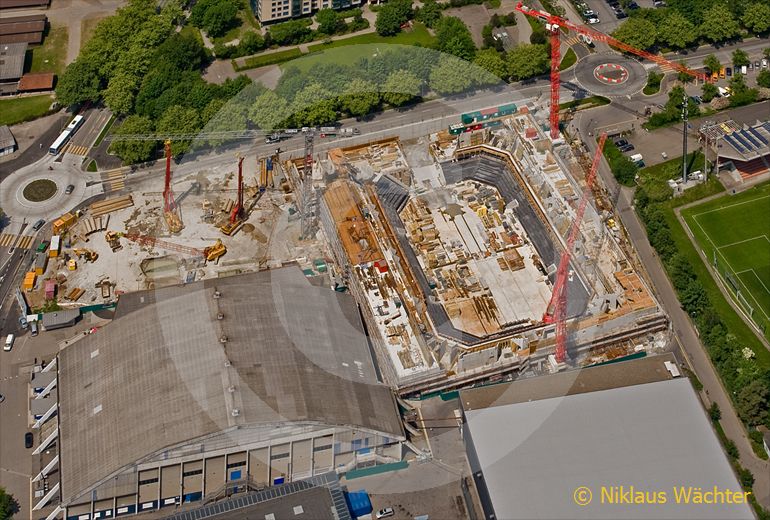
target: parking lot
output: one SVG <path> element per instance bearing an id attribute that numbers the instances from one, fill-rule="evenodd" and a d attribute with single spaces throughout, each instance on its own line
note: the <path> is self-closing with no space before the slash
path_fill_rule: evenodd
<path id="1" fill-rule="evenodd" d="M 593 28 L 601 32 L 609 34 L 617 28 L 627 18 L 629 11 L 638 8 L 654 8 L 656 3 L 661 3 L 655 0 L 632 0 L 627 8 L 622 8 L 620 4 L 619 0 L 575 0 L 572 3 L 576 10 L 583 15 L 584 22 L 593 26 Z M 593 11 L 593 14 L 584 15 L 587 10 Z M 599 20 L 591 23 L 591 18 Z"/>
<path id="2" fill-rule="evenodd" d="M 31 454 L 41 441 L 40 430 L 30 428 L 29 411 L 30 388 L 29 383 L 34 365 L 44 360 L 49 362 L 59 350 L 61 341 L 81 337 L 84 331 L 92 327 L 95 317 L 89 315 L 75 327 L 40 333 L 37 337 L 32 337 L 28 328 L 19 332 L 10 352 L 0 350 L 0 392 L 5 398 L 0 404 L 0 486 L 17 499 L 20 509 L 17 518 L 29 518 L 31 506 L 30 493 L 30 478 L 37 474 L 41 469 L 54 455 L 54 450 L 34 456 Z M 25 448 L 25 435 L 28 431 L 33 433 L 33 448 Z"/>

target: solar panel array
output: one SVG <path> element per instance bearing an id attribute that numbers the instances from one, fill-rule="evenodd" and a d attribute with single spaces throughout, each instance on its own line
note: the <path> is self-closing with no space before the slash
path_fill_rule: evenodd
<path id="1" fill-rule="evenodd" d="M 737 150 L 742 154 L 759 152 L 763 148 L 767 147 L 769 143 L 767 138 L 755 128 L 751 127 L 752 128 L 735 130 L 730 133 L 725 133 L 724 140 Z M 770 122 L 766 122 L 760 126 L 770 133 Z"/>
<path id="2" fill-rule="evenodd" d="M 263 490 L 246 494 L 237 498 L 233 498 L 169 516 L 166 520 L 202 520 L 232 511 L 245 508 L 272 500 L 288 496 L 317 487 L 326 487 L 330 493 L 340 520 L 351 520 L 343 494 L 336 476 L 333 472 L 329 472 L 302 480 L 267 488 Z"/>

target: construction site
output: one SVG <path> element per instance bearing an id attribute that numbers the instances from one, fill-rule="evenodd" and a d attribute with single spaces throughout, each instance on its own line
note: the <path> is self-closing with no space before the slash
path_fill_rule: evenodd
<path id="1" fill-rule="evenodd" d="M 132 183 L 129 190 L 93 203 L 79 211 L 65 214 L 54 222 L 51 236 L 36 253 L 35 270 L 27 274 L 22 289 L 33 312 L 113 303 L 123 293 L 278 267 L 288 262 L 299 263 L 307 275 L 325 273 L 323 249 L 316 243 L 300 240 L 300 218 L 281 166 L 274 157 L 238 157 L 234 155 L 219 166 L 190 175 L 174 177 L 171 156 L 167 152 L 165 177 L 152 176 Z"/>
<path id="2" fill-rule="evenodd" d="M 668 321 L 620 244 L 620 231 L 608 205 L 592 184 L 596 166 L 576 156 L 565 142 L 548 138 L 542 107 L 531 105 L 476 129 L 454 135 L 447 130 L 412 141 L 387 140 L 332 150 L 315 164 L 312 192 L 317 194 L 319 221 L 344 284 L 358 300 L 385 378 L 404 397 L 545 373 L 651 353 L 669 347 Z"/>
<path id="3" fill-rule="evenodd" d="M 409 141 L 392 138 L 314 153 L 312 132 L 305 137 L 305 153 L 297 157 L 224 157 L 216 167 L 176 176 L 168 142 L 165 175 L 137 179 L 122 193 L 61 217 L 54 225 L 48 251 L 39 251 L 35 271 L 28 274 L 23 288 L 31 308 L 38 311 L 111 304 L 123 293 L 269 269 L 295 263 L 317 285 L 355 296 L 385 381 L 404 397 L 564 370 L 668 348 L 669 323 L 622 245 L 610 203 L 603 200 L 593 183 L 598 158 L 577 157 L 567 143 L 548 137 L 544 106 L 531 104 L 463 115 L 462 132 L 453 128 Z"/>

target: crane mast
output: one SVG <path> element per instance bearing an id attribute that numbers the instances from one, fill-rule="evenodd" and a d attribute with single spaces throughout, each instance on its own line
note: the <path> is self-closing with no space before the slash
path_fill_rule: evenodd
<path id="1" fill-rule="evenodd" d="M 552 294 L 546 313 L 543 320 L 547 323 L 556 323 L 556 360 L 560 363 L 565 362 L 567 355 L 567 328 L 566 323 L 568 318 L 567 299 L 567 290 L 570 267 L 574 245 L 580 233 L 579 229 L 592 192 L 592 188 L 601 158 L 604 145 L 608 136 L 604 132 L 600 137 L 590 170 L 586 178 L 586 184 L 567 238 L 566 247 L 562 253 L 558 267 Z"/>

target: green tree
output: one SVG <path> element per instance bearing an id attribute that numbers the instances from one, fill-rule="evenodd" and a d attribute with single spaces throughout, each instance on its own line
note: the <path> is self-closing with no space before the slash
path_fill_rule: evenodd
<path id="1" fill-rule="evenodd" d="M 401 31 L 401 26 L 405 21 L 396 9 L 392 4 L 386 4 L 378 10 L 375 22 L 375 26 L 377 33 L 381 36 L 391 36 L 396 34 Z"/>
<path id="2" fill-rule="evenodd" d="M 115 154 L 121 158 L 125 164 L 132 164 L 146 161 L 151 159 L 156 146 L 156 142 L 151 140 L 144 141 L 136 140 L 127 140 L 125 141 L 117 140 L 112 142 L 109 148 L 109 152 Z M 136 115 L 132 115 L 127 117 L 114 133 L 115 136 L 135 134 L 149 134 L 153 132 L 153 126 L 151 120 L 146 117 Z"/>
<path id="3" fill-rule="evenodd" d="M 203 19 L 203 27 L 209 36 L 214 37 L 221 36 L 236 23 L 237 18 L 238 8 L 230 2 L 222 1 L 211 7 L 206 12 Z"/>
<path id="4" fill-rule="evenodd" d="M 745 7 L 741 20 L 744 26 L 752 33 L 759 34 L 767 32 L 770 28 L 770 4 L 763 2 L 754 2 Z"/>
<path id="5" fill-rule="evenodd" d="M 267 90 L 256 98 L 249 109 L 249 118 L 259 128 L 267 131 L 283 127 L 285 122 L 291 114 L 288 101 L 271 90 Z"/>
<path id="6" fill-rule="evenodd" d="M 730 80 L 729 85 L 731 91 L 730 98 L 730 106 L 734 107 L 741 106 L 752 103 L 756 101 L 759 93 L 756 89 L 749 88 L 745 81 L 744 75 L 736 72 Z"/>
<path id="7" fill-rule="evenodd" d="M 292 108 L 293 110 L 293 116 L 299 125 L 315 126 L 335 122 L 337 118 L 336 106 L 337 102 L 336 98 L 323 86 L 318 83 L 312 83 L 299 92 L 295 96 Z"/>
<path id="8" fill-rule="evenodd" d="M 712 74 L 721 70 L 722 66 L 718 58 L 713 54 L 709 54 L 704 60 L 704 64 L 706 67 Z"/>
<path id="9" fill-rule="evenodd" d="M 13 515 L 19 511 L 19 507 L 17 502 L 14 497 L 10 494 L 6 492 L 5 488 L 0 487 L 0 520 L 7 520 L 12 519 Z"/>
<path id="10" fill-rule="evenodd" d="M 434 0 L 426 0 L 420 8 L 415 11 L 415 20 L 424 24 L 429 28 L 433 28 L 437 22 L 442 18 L 442 10 L 440 5 Z"/>
<path id="11" fill-rule="evenodd" d="M 764 68 L 757 76 L 757 84 L 761 87 L 770 88 L 770 70 Z"/>
<path id="12" fill-rule="evenodd" d="M 473 82 L 473 78 L 468 72 L 468 63 L 453 56 L 443 55 L 431 72 L 430 77 L 430 87 L 433 91 L 443 95 L 450 95 L 462 93 L 470 88 Z"/>
<path id="13" fill-rule="evenodd" d="M 281 23 L 271 26 L 268 32 L 271 41 L 281 45 L 289 45 L 303 42 L 310 37 L 311 33 L 309 26 L 311 20 L 303 19 L 298 19 Z"/>
<path id="14" fill-rule="evenodd" d="M 256 31 L 249 31 L 243 35 L 238 45 L 241 55 L 245 56 L 257 53 L 259 51 L 265 48 L 265 43 L 264 39 L 260 33 Z"/>
<path id="15" fill-rule="evenodd" d="M 236 99 L 231 100 L 220 107 L 221 99 L 213 99 L 204 110 L 204 116 L 209 116 L 212 111 L 219 107 L 219 108 L 209 119 L 205 127 L 204 132 L 242 131 L 247 128 L 246 121 L 246 108 L 243 103 Z M 207 141 L 210 146 L 219 146 L 227 141 L 223 139 L 212 138 Z"/>
<path id="16" fill-rule="evenodd" d="M 486 70 L 500 80 L 505 80 L 508 76 L 508 66 L 500 54 L 494 49 L 484 49 L 477 52 L 473 62 L 476 65 Z"/>
<path id="17" fill-rule="evenodd" d="M 177 105 L 173 105 L 168 108 L 157 123 L 157 132 L 163 134 L 196 134 L 201 128 L 201 123 L 198 111 L 193 108 L 185 107 Z M 181 155 L 187 152 L 190 146 L 190 140 L 173 141 L 171 146 L 172 154 L 176 157 Z"/>
<path id="18" fill-rule="evenodd" d="M 410 102 L 420 95 L 421 87 L 422 82 L 415 74 L 407 70 L 398 70 L 389 74 L 381 89 L 383 100 L 394 106 L 402 106 Z"/>
<path id="19" fill-rule="evenodd" d="M 724 444 L 725 450 L 729 458 L 733 460 L 737 460 L 740 455 L 739 451 L 735 443 L 731 439 L 726 439 Z"/>
<path id="20" fill-rule="evenodd" d="M 770 59 L 770 47 L 768 47 L 764 49 L 763 52 L 764 57 Z"/>
<path id="21" fill-rule="evenodd" d="M 508 52 L 507 58 L 510 76 L 517 81 L 530 78 L 545 73 L 550 68 L 550 59 L 546 45 L 522 44 Z"/>
<path id="22" fill-rule="evenodd" d="M 380 102 L 380 96 L 377 86 L 373 82 L 358 78 L 351 81 L 341 99 L 342 108 L 351 115 L 356 117 L 365 115 L 375 110 Z"/>
<path id="23" fill-rule="evenodd" d="M 154 63 L 163 64 L 161 68 L 170 68 L 181 70 L 198 70 L 204 63 L 207 59 L 205 49 L 199 39 L 189 32 L 172 33 L 157 49 L 154 59 Z"/>
<path id="24" fill-rule="evenodd" d="M 323 34 L 332 35 L 338 32 L 344 25 L 344 20 L 340 18 L 336 11 L 330 8 L 320 9 L 316 14 L 315 18 L 318 23 L 318 31 Z"/>
<path id="25" fill-rule="evenodd" d="M 107 106 L 115 113 L 119 115 L 123 115 L 131 113 L 133 109 L 135 94 L 138 89 L 137 80 L 136 76 L 124 73 L 121 73 L 112 78 L 107 88 L 104 93 L 104 100 Z"/>
<path id="26" fill-rule="evenodd" d="M 436 23 L 435 28 L 436 37 L 438 44 L 438 49 L 442 52 L 448 53 L 468 61 L 472 60 L 475 54 L 476 48 L 469 30 L 465 24 L 459 18 L 453 17 L 444 17 Z"/>
<path id="27" fill-rule="evenodd" d="M 671 10 L 658 26 L 658 31 L 657 35 L 659 42 L 676 49 L 684 48 L 695 42 L 698 36 L 695 26 L 690 21 L 677 11 Z"/>
<path id="28" fill-rule="evenodd" d="M 414 14 L 412 4 L 412 0 L 389 0 L 388 5 L 392 5 L 402 20 L 405 22 L 413 18 Z"/>
<path id="29" fill-rule="evenodd" d="M 752 426 L 763 424 L 767 421 L 770 407 L 770 389 L 768 389 L 767 383 L 759 379 L 755 379 L 739 390 L 735 398 L 736 410 L 743 421 Z"/>
<path id="30" fill-rule="evenodd" d="M 710 417 L 712 421 L 717 422 L 721 419 L 721 411 L 718 404 L 715 401 L 710 407 L 708 411 Z"/>
<path id="31" fill-rule="evenodd" d="M 730 10 L 724 5 L 720 4 L 716 4 L 706 10 L 703 16 L 703 21 L 699 27 L 699 31 L 702 36 L 708 40 L 714 42 L 721 42 L 732 39 L 740 35 L 740 27 Z"/>
<path id="32" fill-rule="evenodd" d="M 737 468 L 738 472 L 739 479 L 744 489 L 749 489 L 753 487 L 755 479 L 751 471 L 739 465 Z"/>
<path id="33" fill-rule="evenodd" d="M 750 62 L 748 54 L 744 50 L 739 48 L 735 50 L 732 54 L 732 62 L 735 67 L 749 66 Z"/>
<path id="34" fill-rule="evenodd" d="M 617 28 L 612 34 L 615 38 L 627 44 L 640 49 L 647 49 L 651 47 L 655 44 L 657 37 L 657 30 L 654 24 L 646 18 L 634 17 L 630 18 Z"/>
<path id="35" fill-rule="evenodd" d="M 101 91 L 101 81 L 99 72 L 88 59 L 87 57 L 80 57 L 67 67 L 64 73 L 59 77 L 56 88 L 56 95 L 59 102 L 66 106 L 98 99 Z"/>

